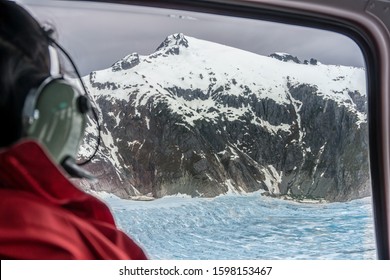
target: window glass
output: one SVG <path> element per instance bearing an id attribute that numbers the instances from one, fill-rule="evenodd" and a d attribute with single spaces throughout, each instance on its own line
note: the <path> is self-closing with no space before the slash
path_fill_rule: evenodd
<path id="1" fill-rule="evenodd" d="M 174 10 L 105 4 L 78 3 L 46 4 L 27 2 L 31 10 L 44 22 L 49 22 L 56 27 L 60 41 L 71 54 L 80 69 L 91 99 L 98 110 L 101 122 L 101 147 L 93 162 L 86 167 L 98 177 L 98 182 L 79 181 L 79 185 L 104 199 L 110 206 L 120 227 L 144 247 L 152 259 L 372 259 L 376 257 L 371 199 L 368 148 L 366 71 L 362 54 L 356 43 L 343 35 L 327 31 L 264 21 Z M 80 153 L 81 157 L 90 155 L 96 143 L 96 125 L 91 121 Z"/>

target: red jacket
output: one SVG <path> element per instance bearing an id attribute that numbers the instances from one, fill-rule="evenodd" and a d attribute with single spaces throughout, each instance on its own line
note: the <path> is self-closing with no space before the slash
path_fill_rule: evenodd
<path id="1" fill-rule="evenodd" d="M 113 217 L 106 205 L 94 197 L 83 192 L 73 185 L 52 162 L 37 143 L 30 141 L 17 144 L 10 148 L 0 152 L 0 259 L 146 259 L 145 253 L 130 238 L 116 227 Z"/>

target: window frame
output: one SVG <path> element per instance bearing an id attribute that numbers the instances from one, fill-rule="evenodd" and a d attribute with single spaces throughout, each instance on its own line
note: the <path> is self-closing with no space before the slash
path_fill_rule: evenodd
<path id="1" fill-rule="evenodd" d="M 103 2 L 184 10 L 278 22 L 322 29 L 332 31 L 346 35 L 355 41 L 361 49 L 365 59 L 367 74 L 368 115 L 370 166 L 373 204 L 377 250 L 378 259 L 390 259 L 390 110 L 390 2 L 386 0 L 294 0 L 287 1 L 279 0 L 204 0 L 197 1 L 189 0 L 149 1 L 150 0 L 139 1 L 112 0 L 114 1 L 85 0 L 85 2 Z"/>

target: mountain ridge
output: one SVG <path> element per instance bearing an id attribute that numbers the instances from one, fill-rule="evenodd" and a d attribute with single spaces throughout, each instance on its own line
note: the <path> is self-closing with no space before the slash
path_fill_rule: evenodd
<path id="1" fill-rule="evenodd" d="M 331 66 L 318 63 L 291 63 L 178 34 L 174 34 L 166 38 L 153 54 L 144 57 L 133 53 L 116 62 L 108 69 L 92 72 L 85 80 L 91 97 L 100 109 L 104 126 L 102 131 L 103 149 L 89 169 L 95 172 L 104 171 L 100 177 L 104 179 L 95 186 L 83 181 L 85 186 L 113 192 L 122 197 L 141 195 L 161 196 L 180 193 L 185 193 L 194 196 L 214 196 L 229 192 L 248 192 L 263 189 L 276 196 L 283 195 L 324 199 L 331 201 L 347 200 L 368 195 L 368 168 L 364 161 L 367 157 L 367 130 L 365 92 L 365 73 L 363 69 L 343 66 Z M 86 139 L 94 138 L 90 128 Z M 347 160 L 356 170 L 344 165 Z M 356 166 L 357 158 L 363 166 Z M 333 158 L 339 156 L 339 162 Z"/>

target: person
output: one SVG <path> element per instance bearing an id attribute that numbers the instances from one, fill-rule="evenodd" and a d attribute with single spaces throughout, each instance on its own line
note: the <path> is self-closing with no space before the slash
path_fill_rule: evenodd
<path id="1" fill-rule="evenodd" d="M 77 153 L 78 146 L 82 137 L 89 106 L 85 96 L 80 93 L 75 86 L 61 76 L 54 50 L 59 48 L 52 36 L 50 30 L 45 29 L 20 5 L 10 1 L 0 0 L 0 121 L 1 125 L 0 142 L 0 259 L 147 259 L 144 251 L 129 237 L 117 227 L 110 211 L 104 203 L 76 187 L 70 180 L 68 174 L 77 175 L 89 174 L 73 163 Z M 57 73 L 53 73 L 57 63 Z"/>

